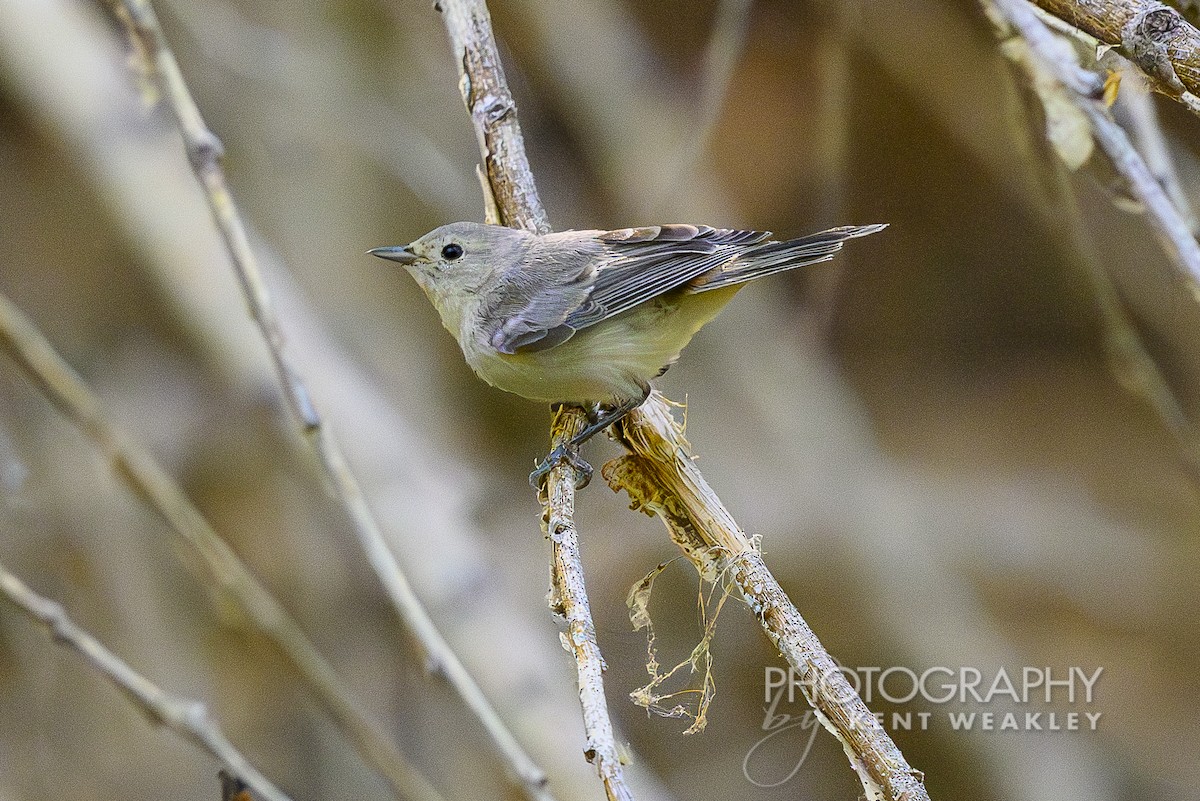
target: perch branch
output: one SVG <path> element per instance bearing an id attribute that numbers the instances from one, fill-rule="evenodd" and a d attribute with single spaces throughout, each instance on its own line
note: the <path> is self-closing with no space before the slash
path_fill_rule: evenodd
<path id="1" fill-rule="evenodd" d="M 480 176 L 489 218 L 496 216 L 498 222 L 542 234 L 550 232 L 549 221 L 540 201 L 524 147 L 515 106 L 505 78 L 486 5 L 482 0 L 442 0 L 434 6 L 442 14 L 460 75 L 460 90 L 474 125 L 484 163 Z M 558 464 L 549 474 L 543 516 L 552 545 L 550 606 L 567 619 L 564 644 L 575 656 L 586 741 L 585 757 L 595 765 L 609 801 L 631 801 L 632 795 L 625 782 L 603 688 L 604 663 L 598 644 L 586 591 L 577 530 L 574 522 L 575 468 L 568 464 Z M 566 442 L 587 424 L 582 409 L 566 406 L 558 408 L 552 427 L 552 448 Z"/>
<path id="2" fill-rule="evenodd" d="M 61 605 L 37 594 L 0 564 L 0 590 L 11 603 L 48 629 L 54 640 L 71 648 L 122 692 L 128 700 L 143 711 L 153 723 L 161 725 L 199 746 L 223 764 L 227 769 L 245 780 L 262 801 L 289 801 L 288 797 L 256 769 L 223 733 L 200 702 L 168 694 L 130 666 L 70 619 Z"/>
<path id="3" fill-rule="evenodd" d="M 526 153 L 514 102 L 504 74 L 486 5 L 482 0 L 439 0 L 434 8 L 441 13 L 459 71 L 461 94 L 472 119 L 494 204 L 504 225 L 541 234 L 550 233 L 551 226 L 539 196 Z"/>
<path id="4" fill-rule="evenodd" d="M 291 416 L 316 456 L 348 516 L 372 566 L 412 637 L 423 651 L 428 671 L 444 678 L 483 725 L 500 757 L 530 799 L 548 799 L 545 775 L 522 748 L 434 624 L 390 548 L 341 447 L 320 416 L 283 337 L 264 278 L 249 243 L 246 228 L 230 192 L 220 162 L 222 147 L 217 137 L 205 124 L 148 0 L 109 0 L 119 20 L 124 24 L 137 51 L 157 81 L 179 125 L 189 159 L 206 196 L 251 313 L 267 345 Z"/>
<path id="5" fill-rule="evenodd" d="M 1149 77 L 1156 89 L 1182 101 L 1193 112 L 1200 110 L 1200 100 L 1195 96 L 1200 90 L 1200 31 L 1186 20 L 1178 11 L 1155 0 L 1035 0 L 1038 6 L 1048 13 L 1083 31 L 1105 44 L 1117 47 Z"/>
<path id="6" fill-rule="evenodd" d="M 595 765 L 609 801 L 631 801 L 632 796 L 623 778 L 612 725 L 607 709 L 603 685 L 604 660 L 600 651 L 585 586 L 578 534 L 574 521 L 575 471 L 570 464 L 559 464 L 550 472 L 544 519 L 552 550 L 552 583 L 549 599 L 551 609 L 566 620 L 566 629 L 562 644 L 576 657 L 579 691 L 587 743 L 584 754 Z M 580 415 L 566 412 L 561 406 L 552 427 L 557 434 L 568 439 L 584 427 Z"/>
<path id="7" fill-rule="evenodd" d="M 713 580 L 723 573 L 730 576 L 744 600 L 756 614 L 764 631 L 794 670 L 818 719 L 841 743 L 869 798 L 914 801 L 928 798 L 921 773 L 910 767 L 897 747 L 848 682 L 767 567 L 756 545 L 738 526 L 696 467 L 691 449 L 670 412 L 670 403 L 655 391 L 644 405 L 618 424 L 618 438 L 631 453 L 606 464 L 602 472 L 612 488 L 628 492 L 634 508 L 661 517 L 673 539 L 706 579 Z"/>
<path id="8" fill-rule="evenodd" d="M 1117 171 L 1128 182 L 1131 193 L 1144 207 L 1151 225 L 1169 261 L 1196 294 L 1200 297 L 1200 247 L 1187 224 L 1125 132 L 1112 118 L 1101 97 L 1102 82 L 1098 76 L 1081 68 L 1075 59 L 1073 51 L 1045 26 L 1026 0 L 981 0 L 996 25 L 998 37 L 1008 39 L 1010 26 L 1029 47 L 1038 64 L 1061 86 L 1072 103 L 1087 121 L 1096 140 Z M 1021 66 L 1028 71 L 1032 66 L 1022 60 Z"/>
<path id="9" fill-rule="evenodd" d="M 321 703 L 368 761 L 389 781 L 398 796 L 440 801 L 441 796 L 407 760 L 383 731 L 354 702 L 341 679 L 286 610 L 225 543 L 166 470 L 147 452 L 108 419 L 96 395 L 62 358 L 29 319 L 4 296 L 0 294 L 0 343 L 43 392 L 95 445 L 110 461 L 117 476 L 164 518 L 199 555 L 217 586 L 235 600 L 249 621 L 275 643 L 309 685 Z"/>
<path id="10" fill-rule="evenodd" d="M 927 799 L 920 773 L 912 769 L 840 672 L 768 570 L 753 545 L 740 530 L 698 471 L 662 396 L 654 393 L 649 401 L 619 424 L 619 438 L 633 455 L 618 459 L 617 475 L 662 501 L 654 510 L 663 517 L 678 544 L 701 564 L 700 553 L 723 552 L 723 565 L 730 568 L 742 594 L 760 614 L 765 631 L 799 673 L 812 681 L 810 702 L 827 727 L 839 738 L 871 799 Z M 516 118 L 501 76 L 476 76 L 468 72 L 462 75 L 464 99 L 476 125 L 484 157 L 490 165 L 510 157 L 518 161 L 512 173 L 532 181 L 516 126 Z M 441 0 L 438 5 L 445 17 L 457 58 L 465 69 L 481 63 L 500 71 L 483 3 L 476 0 Z M 552 471 L 545 514 L 551 538 L 573 539 L 574 470 L 564 465 Z M 509 222 L 544 218 L 539 209 L 505 208 L 503 198 L 537 198 L 532 186 L 522 193 L 492 183 L 493 193 L 500 202 L 502 215 Z M 504 114 L 493 120 L 476 109 L 481 97 L 471 86 L 500 86 Z M 552 429 L 553 446 L 565 442 L 582 423 L 577 412 L 567 411 L 557 414 Z M 500 121 L 512 126 L 507 141 L 479 127 Z M 473 56 L 463 50 L 481 42 L 467 37 L 484 33 L 489 55 Z M 554 592 L 561 592 L 565 583 L 558 578 L 559 558 L 568 549 L 556 547 Z M 578 644 L 571 642 L 580 670 L 581 684 L 591 667 L 580 657 Z M 506 149 L 502 154 L 488 151 L 488 143 L 502 141 Z M 591 690 L 581 685 L 581 699 Z M 589 713 L 585 699 L 585 724 Z"/>

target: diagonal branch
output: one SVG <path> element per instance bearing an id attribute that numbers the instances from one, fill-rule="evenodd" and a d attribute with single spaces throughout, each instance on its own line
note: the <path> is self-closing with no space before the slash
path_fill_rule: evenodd
<path id="1" fill-rule="evenodd" d="M 412 637 L 423 651 L 428 670 L 445 679 L 483 726 L 508 769 L 530 799 L 549 799 L 544 772 L 528 756 L 436 627 L 390 548 L 338 441 L 324 423 L 287 348 L 266 284 L 248 240 L 246 228 L 230 192 L 220 162 L 222 145 L 203 120 L 148 0 L 108 0 L 167 100 L 179 126 L 191 165 L 203 188 L 253 318 L 267 344 L 293 421 L 313 450 L 336 495 L 346 511 L 369 560 Z"/>
<path id="2" fill-rule="evenodd" d="M 37 594 L 0 564 L 0 591 L 11 603 L 47 628 L 55 641 L 71 648 L 115 686 L 154 723 L 161 725 L 199 746 L 247 783 L 263 801 L 289 801 L 288 797 L 254 767 L 249 761 L 227 738 L 200 702 L 168 694 L 130 666 L 70 619 L 61 605 Z"/>
<path id="3" fill-rule="evenodd" d="M 625 489 L 635 508 L 660 517 L 673 539 L 707 580 L 729 574 L 743 599 L 756 614 L 764 631 L 794 670 L 810 705 L 825 728 L 837 737 L 859 777 L 868 799 L 908 800 L 928 799 L 921 772 L 914 770 L 838 668 L 837 662 L 824 648 L 768 568 L 756 543 L 742 531 L 697 468 L 693 451 L 670 412 L 670 403 L 655 391 L 644 405 L 619 424 L 618 438 L 631 453 L 604 465 L 604 476 L 614 490 Z"/>
<path id="4" fill-rule="evenodd" d="M 398 797 L 438 801 L 442 798 L 423 775 L 412 766 L 380 727 L 358 707 L 343 681 L 289 613 L 228 546 L 164 468 L 150 454 L 110 421 L 92 390 L 59 355 L 31 321 L 4 296 L 0 294 L 0 347 L 5 348 L 43 392 L 94 444 L 111 463 L 116 474 L 166 520 L 199 555 L 217 586 L 230 595 L 255 627 L 273 641 L 307 683 L 321 703 L 364 757 L 387 779 Z"/>

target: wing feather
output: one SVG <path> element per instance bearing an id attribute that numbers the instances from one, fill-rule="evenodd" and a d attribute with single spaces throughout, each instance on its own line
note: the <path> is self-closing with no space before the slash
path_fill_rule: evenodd
<path id="1" fill-rule="evenodd" d="M 785 242 L 769 241 L 770 232 L 687 225 L 664 225 L 606 231 L 566 232 L 544 236 L 528 250 L 523 261 L 502 274 L 480 312 L 482 319 L 494 321 L 487 343 L 502 354 L 542 350 L 561 344 L 581 329 L 592 326 L 665 293 L 684 288 L 691 294 L 731 286 L 790 269 L 829 260 L 846 239 L 878 232 L 883 226 L 841 227 Z"/>
<path id="2" fill-rule="evenodd" d="M 730 260 L 748 245 L 758 244 L 769 238 L 770 232 L 712 228 L 707 226 L 666 225 L 635 229 L 624 229 L 597 234 L 596 239 L 608 245 L 611 256 L 598 267 L 587 307 L 567 316 L 565 323 L 578 329 L 592 325 L 681 286 Z"/>
<path id="3" fill-rule="evenodd" d="M 831 260 L 836 253 L 841 250 L 846 240 L 876 233 L 887 225 L 869 225 L 865 226 L 845 226 L 782 242 L 768 242 L 746 250 L 719 270 L 701 276 L 690 285 L 689 290 L 695 293 L 736 285 L 785 271 Z"/>

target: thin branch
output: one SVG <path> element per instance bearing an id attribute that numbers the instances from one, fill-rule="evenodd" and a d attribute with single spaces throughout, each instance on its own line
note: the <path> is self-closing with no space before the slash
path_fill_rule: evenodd
<path id="1" fill-rule="evenodd" d="M 169 3 L 167 12 L 184 26 L 190 37 L 201 46 L 206 57 L 237 78 L 252 82 L 263 90 L 304 107 L 310 126 L 320 129 L 318 136 L 339 139 L 339 146 L 354 147 L 386 169 L 424 203 L 444 214 L 454 214 L 474 201 L 474 188 L 440 146 L 413 124 L 395 113 L 393 100 L 369 90 L 365 82 L 353 79 L 335 60 L 332 51 L 305 43 L 300 36 L 278 37 L 271 28 L 234 3 L 216 0 L 200 4 L 190 1 Z M 256 115 L 255 127 L 278 127 L 289 137 L 294 120 L 280 116 L 275 106 L 251 102 L 243 113 Z M 267 38 L 273 42 L 268 51 L 258 45 Z M 382 138 L 377 131 L 389 127 L 392 135 Z"/>
<path id="2" fill-rule="evenodd" d="M 288 350 L 264 280 L 248 239 L 245 225 L 231 195 L 220 162 L 222 147 L 216 135 L 207 127 L 193 99 L 148 0 L 109 0 L 164 94 L 180 128 L 189 159 L 202 186 L 254 320 L 268 346 L 291 416 L 312 449 L 349 517 L 370 562 L 412 637 L 423 651 L 428 671 L 444 678 L 483 725 L 502 761 L 530 799 L 548 799 L 545 774 L 522 748 L 434 624 L 390 548 L 341 447 L 323 421 Z"/>
<path id="3" fill-rule="evenodd" d="M 0 564 L 0 590 L 9 601 L 48 629 L 54 640 L 71 648 L 122 692 L 130 702 L 141 709 L 151 720 L 201 747 L 249 785 L 262 801 L 290 801 L 288 797 L 256 769 L 240 751 L 225 736 L 202 703 L 167 693 L 131 667 L 68 617 L 61 605 L 37 594 Z"/>
<path id="4" fill-rule="evenodd" d="M 980 0 L 998 26 L 998 36 L 1007 37 L 1006 27 L 1011 25 L 1028 45 L 1040 65 L 1062 87 L 1070 101 L 1087 120 L 1095 139 L 1117 170 L 1128 182 L 1131 193 L 1144 207 L 1151 225 L 1168 259 L 1196 294 L 1200 292 L 1200 247 L 1187 224 L 1124 131 L 1111 117 L 1101 98 L 1099 77 L 1081 68 L 1069 47 L 1045 26 L 1027 0 Z"/>
<path id="5" fill-rule="evenodd" d="M 508 43 L 514 49 L 524 47 L 535 64 L 540 88 L 554 96 L 543 98 L 572 125 L 580 144 L 580 156 L 611 185 L 612 214 L 652 222 L 659 216 L 664 198 L 663 187 L 673 183 L 672 193 L 694 220 L 711 220 L 730 215 L 729 199 L 712 171 L 703 168 L 681 173 L 677 171 L 680 143 L 687 142 L 695 127 L 695 113 L 679 100 L 682 88 L 664 75 L 655 50 L 623 3 L 603 2 L 565 3 L 560 0 L 527 0 L 504 5 L 521 32 L 520 40 Z M 680 214 L 677 206 L 667 218 Z"/>
<path id="6" fill-rule="evenodd" d="M 150 505 L 199 555 L 215 583 L 235 600 L 249 621 L 281 650 L 312 689 L 316 697 L 367 760 L 386 778 L 398 796 L 438 801 L 442 798 L 418 769 L 412 766 L 380 727 L 357 706 L 341 678 L 303 632 L 302 628 L 220 537 L 171 476 L 150 454 L 110 421 L 94 393 L 55 350 L 36 327 L 8 298 L 0 294 L 0 343 L 35 382 L 41 391 L 88 437 L 112 464 L 115 474 Z"/>
<path id="7" fill-rule="evenodd" d="M 818 719 L 841 743 L 864 788 L 867 799 L 928 799 L 921 773 L 910 767 L 890 737 L 840 672 L 836 661 L 829 655 L 767 567 L 756 545 L 739 527 L 698 470 L 691 448 L 670 412 L 670 403 L 655 391 L 644 405 L 619 424 L 618 438 L 631 453 L 606 464 L 603 473 L 613 490 L 625 489 L 636 508 L 661 517 L 674 540 L 707 580 L 729 574 L 744 600 L 757 615 L 765 633 L 792 666 Z"/>
<path id="8" fill-rule="evenodd" d="M 1125 55 L 1142 69 L 1158 90 L 1182 101 L 1191 110 L 1197 110 L 1196 92 L 1200 92 L 1200 31 L 1188 22 L 1178 11 L 1155 0 L 1035 0 L 1040 8 L 1108 45 L 1119 47 Z"/>
<path id="9" fill-rule="evenodd" d="M 578 534 L 574 521 L 575 471 L 570 464 L 559 464 L 550 472 L 544 519 L 552 550 L 552 584 L 549 600 L 551 609 L 567 621 L 564 644 L 574 655 L 577 667 L 579 692 L 586 738 L 585 758 L 595 765 L 609 801 L 632 801 L 632 795 L 624 780 L 612 724 L 608 714 L 603 685 L 604 662 L 599 646 L 586 592 Z M 583 429 L 581 415 L 565 412 L 561 406 L 552 429 L 566 439 Z"/>
<path id="10" fill-rule="evenodd" d="M 496 215 L 498 222 L 540 233 L 550 232 L 549 221 L 541 204 L 525 152 L 515 106 L 504 75 L 486 5 L 482 0 L 442 0 L 434 7 L 442 13 L 460 75 L 461 93 L 476 130 L 484 165 L 480 175 L 489 219 Z M 609 801 L 632 801 L 632 795 L 625 782 L 603 688 L 604 662 L 598 644 L 586 591 L 577 530 L 574 522 L 575 470 L 570 464 L 559 464 L 550 472 L 543 516 L 552 544 L 552 571 L 551 607 L 567 619 L 566 643 L 575 656 L 586 740 L 585 757 L 595 765 Z M 582 409 L 566 406 L 558 408 L 552 427 L 552 448 L 566 442 L 587 424 Z"/>
<path id="11" fill-rule="evenodd" d="M 1193 479 L 1200 482 L 1200 434 L 1144 342 L 1084 225 L 1078 199 L 1070 184 L 1070 171 L 1063 159 L 1053 159 L 1049 166 L 1057 182 L 1054 201 L 1044 197 L 1049 187 L 1043 182 L 1043 201 L 1054 206 L 1059 220 L 1066 222 L 1069 260 L 1088 283 L 1101 320 L 1105 351 L 1112 373 L 1127 390 L 1143 398 L 1174 437 Z M 1194 230 L 1195 221 L 1180 184 L 1156 115 L 1152 97 L 1135 85 L 1132 91 L 1123 91 L 1118 102 L 1125 105 L 1136 136 L 1141 131 L 1139 152 L 1144 154 L 1157 179 L 1172 198 L 1190 228 Z M 1142 81 L 1136 73 L 1124 80 Z"/>

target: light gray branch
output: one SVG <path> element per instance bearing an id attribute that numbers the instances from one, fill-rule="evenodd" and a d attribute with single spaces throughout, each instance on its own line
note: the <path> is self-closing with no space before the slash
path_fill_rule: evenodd
<path id="1" fill-rule="evenodd" d="M 656 391 L 643 405 L 618 424 L 618 437 L 631 453 L 605 465 L 604 476 L 614 490 L 626 490 L 635 507 L 661 518 L 674 540 L 706 579 L 727 573 L 758 618 L 763 630 L 795 671 L 804 688 L 806 698 L 824 727 L 838 738 L 870 801 L 928 801 L 922 773 L 911 767 L 882 726 L 840 672 L 836 661 L 825 649 L 767 567 L 755 542 L 741 530 L 696 466 L 695 455 L 671 413 L 671 404 Z"/>
<path id="2" fill-rule="evenodd" d="M 254 626 L 278 646 L 358 750 L 389 781 L 397 795 L 430 801 L 441 801 L 441 797 L 424 776 L 412 766 L 380 727 L 358 707 L 340 676 L 307 637 L 298 623 L 228 546 L 168 472 L 150 454 L 110 420 L 93 391 L 59 355 L 32 322 L 4 296 L 0 294 L 0 344 L 43 392 L 94 444 L 112 466 L 116 475 L 151 506 L 200 556 L 214 583 L 234 600 Z"/>
<path id="3" fill-rule="evenodd" d="M 575 470 L 570 464 L 560 464 L 551 471 L 548 481 L 548 495 L 545 499 L 546 532 L 552 547 L 552 583 L 549 599 L 551 609 L 566 620 L 566 629 L 563 644 L 575 657 L 586 739 L 585 757 L 596 766 L 609 801 L 632 801 L 633 797 L 624 779 L 612 723 L 608 713 L 603 683 L 604 662 L 599 646 L 585 586 L 578 532 L 574 520 Z M 551 429 L 565 440 L 579 431 L 584 423 L 580 415 L 561 408 Z"/>

